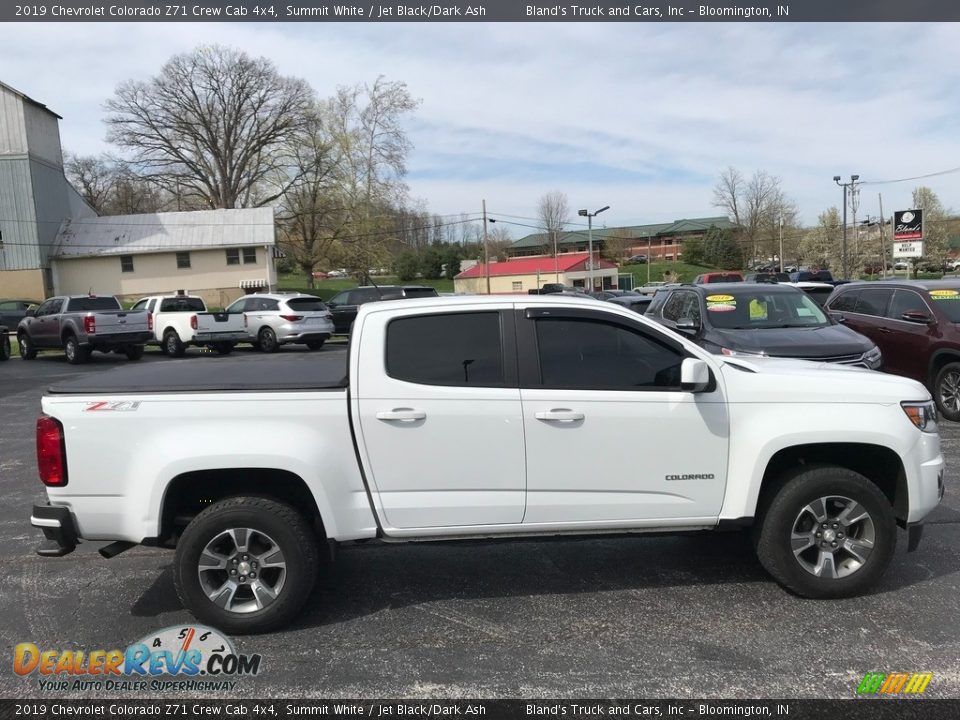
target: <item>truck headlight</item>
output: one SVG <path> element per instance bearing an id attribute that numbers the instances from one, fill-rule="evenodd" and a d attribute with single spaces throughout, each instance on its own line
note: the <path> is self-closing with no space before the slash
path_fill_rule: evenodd
<path id="1" fill-rule="evenodd" d="M 938 432 L 936 407 L 934 401 L 928 401 L 924 402 L 901 402 L 901 406 L 910 421 L 919 429 L 924 432 L 934 433 Z"/>
<path id="2" fill-rule="evenodd" d="M 862 356 L 866 365 L 871 369 L 878 369 L 882 363 L 882 354 L 880 350 L 876 345 Z"/>

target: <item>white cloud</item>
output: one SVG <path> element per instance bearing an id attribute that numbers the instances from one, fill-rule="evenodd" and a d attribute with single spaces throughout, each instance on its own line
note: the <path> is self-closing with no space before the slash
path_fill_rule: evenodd
<path id="1" fill-rule="evenodd" d="M 794 25 L 702 24 L 659 26 L 596 24 L 185 24 L 19 24 L 0 49 L 0 78 L 65 115 L 61 126 L 65 147 L 84 153 L 103 151 L 102 105 L 119 81 L 153 75 L 171 54 L 213 41 L 271 57 L 284 73 L 304 77 L 324 96 L 340 84 L 372 81 L 379 73 L 406 82 L 423 103 L 410 127 L 417 146 L 409 162 L 411 190 L 439 214 L 477 208 L 485 195 L 491 208 L 532 217 L 537 197 L 549 189 L 563 189 L 575 204 L 612 204 L 611 222 L 639 222 L 709 214 L 714 177 L 731 163 L 747 172 L 760 168 L 781 176 L 808 221 L 841 198 L 831 176 L 856 172 L 866 179 L 910 176 L 960 165 L 960 98 L 955 91 L 960 75 L 960 29 L 955 25 Z M 960 174 L 928 180 L 947 205 L 960 209 Z M 913 183 L 884 187 L 886 210 L 907 205 Z M 876 213 L 874 189 L 864 189 L 863 206 Z"/>

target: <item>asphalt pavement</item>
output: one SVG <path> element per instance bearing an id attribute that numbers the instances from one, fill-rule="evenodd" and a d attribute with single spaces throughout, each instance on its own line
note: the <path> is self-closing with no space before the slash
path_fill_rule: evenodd
<path id="1" fill-rule="evenodd" d="M 240 680 L 243 697 L 515 697 L 850 698 L 866 672 L 933 672 L 927 697 L 960 697 L 960 500 L 953 468 L 960 466 L 960 425 L 944 423 L 941 429 L 948 469 L 946 497 L 930 518 L 920 550 L 906 554 L 906 535 L 901 531 L 896 556 L 878 590 L 869 596 L 838 601 L 810 601 L 790 595 L 763 573 L 743 533 L 665 537 L 606 537 L 595 539 L 364 545 L 346 548 L 315 590 L 306 612 L 295 625 L 277 633 L 235 639 L 239 651 L 263 655 L 261 673 Z M 43 355 L 30 363 L 16 357 L 0 365 L 0 632 L 7 659 L 0 662 L 0 697 L 52 697 L 39 687 L 36 675 L 21 679 L 11 670 L 14 645 L 30 641 L 43 648 L 92 650 L 122 648 L 156 630 L 193 621 L 176 599 L 171 573 L 172 551 L 138 547 L 107 561 L 88 543 L 64 558 L 41 558 L 33 552 L 42 535 L 28 524 L 32 504 L 44 498 L 35 468 L 34 425 L 43 389 L 56 382 L 129 362 L 122 356 L 96 354 L 89 366 L 69 366 L 59 355 Z M 218 362 L 218 356 L 191 351 L 186 359 L 171 360 L 149 351 L 142 362 Z M 332 344 L 317 353 L 318 358 L 344 352 Z M 239 352 L 243 362 L 258 362 L 259 353 Z M 87 694 L 133 698 L 126 692 Z"/>

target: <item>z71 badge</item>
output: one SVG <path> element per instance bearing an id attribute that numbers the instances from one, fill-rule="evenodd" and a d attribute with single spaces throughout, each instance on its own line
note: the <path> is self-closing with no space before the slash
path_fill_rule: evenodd
<path id="1" fill-rule="evenodd" d="M 126 411 L 135 411 L 140 407 L 141 401 L 115 401 L 113 402 L 103 401 L 88 403 L 85 412 L 103 412 Z"/>

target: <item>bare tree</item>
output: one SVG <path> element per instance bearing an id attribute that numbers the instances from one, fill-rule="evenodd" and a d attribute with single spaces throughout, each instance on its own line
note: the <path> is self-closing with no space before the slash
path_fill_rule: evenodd
<path id="1" fill-rule="evenodd" d="M 564 225 L 568 223 L 570 213 L 568 200 L 566 194 L 560 191 L 552 191 L 542 195 L 538 202 L 537 213 L 541 226 L 547 235 L 547 253 L 555 255 L 558 251 L 559 237 L 563 230 Z"/>
<path id="2" fill-rule="evenodd" d="M 313 105 L 313 91 L 304 80 L 281 76 L 273 64 L 265 58 L 252 58 L 240 50 L 211 45 L 171 57 L 156 76 L 146 81 L 129 80 L 118 85 L 115 97 L 106 102 L 109 141 L 129 151 L 136 168 L 171 192 L 184 195 L 209 208 L 231 208 L 266 204 L 280 197 L 287 185 L 276 186 L 278 178 L 285 177 L 287 155 L 281 151 L 302 128 Z"/>
<path id="3" fill-rule="evenodd" d="M 115 215 L 154 212 L 170 208 L 176 201 L 147 179 L 138 176 L 124 163 L 105 155 L 93 156 L 82 156 L 71 153 L 65 153 L 64 171 L 67 178 L 91 207 L 100 215 Z"/>
<path id="4" fill-rule="evenodd" d="M 604 236 L 602 240 L 603 250 L 603 255 L 612 262 L 619 264 L 627 258 L 636 240 L 632 233 L 626 228 L 618 228 L 611 231 Z"/>
<path id="5" fill-rule="evenodd" d="M 749 253 L 750 260 L 757 259 L 761 254 L 770 257 L 779 254 L 780 221 L 783 220 L 785 238 L 796 235 L 798 210 L 795 205 L 783 192 L 780 178 L 758 169 L 747 181 L 738 169 L 731 167 L 722 173 L 714 190 L 713 206 L 722 208 L 737 227 L 738 238 L 745 253 Z M 790 256 L 785 247 L 784 255 Z"/>
<path id="6" fill-rule="evenodd" d="M 929 264 L 941 266 L 947 256 L 949 249 L 947 220 L 948 214 L 935 192 L 930 188 L 923 186 L 919 186 L 912 191 L 913 209 L 923 209 L 924 260 Z"/>

